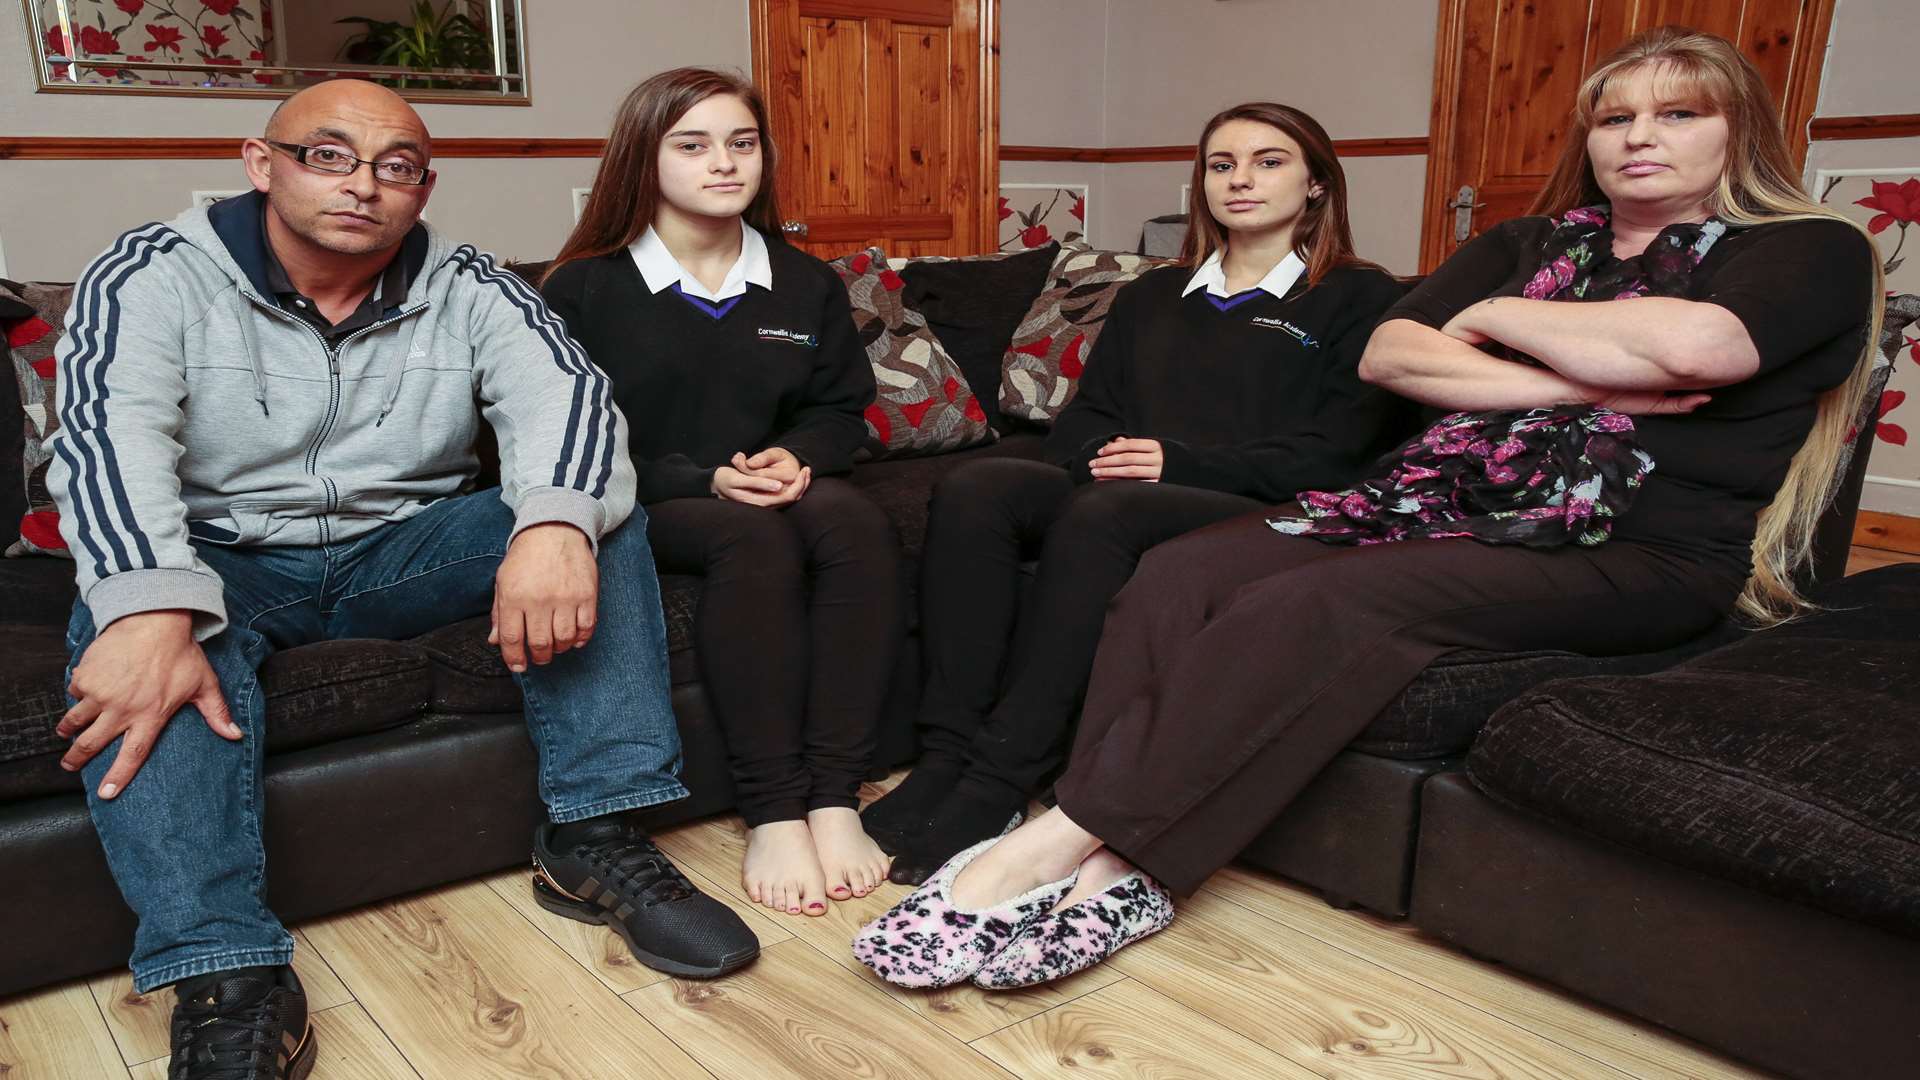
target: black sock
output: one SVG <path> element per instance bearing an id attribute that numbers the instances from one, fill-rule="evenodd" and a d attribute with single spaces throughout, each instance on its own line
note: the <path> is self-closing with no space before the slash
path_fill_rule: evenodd
<path id="1" fill-rule="evenodd" d="M 980 842 L 1001 835 L 1024 806 L 1021 801 L 998 798 L 984 798 L 957 790 L 937 807 L 928 826 L 919 832 L 905 836 L 890 871 L 889 880 L 904 884 L 920 884 L 959 852 Z"/>
<path id="2" fill-rule="evenodd" d="M 896 831 L 917 825 L 924 821 L 950 793 L 960 778 L 962 763 L 955 759 L 926 757 L 895 787 L 862 811 L 863 825 L 870 833 L 875 830 Z"/>

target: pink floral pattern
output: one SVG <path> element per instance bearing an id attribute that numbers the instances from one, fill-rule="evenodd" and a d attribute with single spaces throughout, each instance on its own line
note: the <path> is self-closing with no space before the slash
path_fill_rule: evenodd
<path id="1" fill-rule="evenodd" d="M 1379 461 L 1383 474 L 1342 491 L 1305 491 L 1297 496 L 1305 517 L 1276 516 L 1268 523 L 1282 534 L 1311 536 L 1325 542 L 1365 545 L 1410 539 L 1473 538 L 1486 542 L 1541 547 L 1602 544 L 1609 538 L 1613 522 L 1630 505 L 1655 462 L 1636 442 L 1631 418 L 1596 406 L 1507 412 L 1450 414 Z"/>

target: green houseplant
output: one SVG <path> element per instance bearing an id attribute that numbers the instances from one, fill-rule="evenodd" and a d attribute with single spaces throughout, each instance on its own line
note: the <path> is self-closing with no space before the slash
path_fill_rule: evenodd
<path id="1" fill-rule="evenodd" d="M 493 64 L 491 35 L 463 10 L 455 12 L 456 0 L 448 0 L 437 12 L 431 0 L 415 0 L 411 8 L 412 24 L 360 16 L 338 19 L 338 23 L 360 23 L 365 30 L 344 42 L 339 54 L 350 63 L 403 67 L 422 70 L 491 71 Z M 401 76 L 399 86 L 458 87 L 464 84 L 458 80 L 413 79 Z"/>

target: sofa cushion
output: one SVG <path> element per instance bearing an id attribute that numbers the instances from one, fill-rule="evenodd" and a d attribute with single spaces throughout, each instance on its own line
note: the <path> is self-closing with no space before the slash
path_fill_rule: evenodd
<path id="1" fill-rule="evenodd" d="M 1032 250 L 961 257 L 920 257 L 909 260 L 899 272 L 905 284 L 905 305 L 921 314 L 940 343 L 954 358 L 992 427 L 1004 431 L 1008 427 L 998 408 L 1003 360 L 1016 329 L 1046 282 L 1059 247 L 1052 243 Z"/>
<path id="2" fill-rule="evenodd" d="M 1038 434 L 1026 433 L 1008 436 L 996 443 L 958 453 L 934 457 L 870 463 L 857 466 L 850 478 L 886 513 L 901 543 L 905 561 L 910 571 L 915 570 L 925 541 L 929 501 L 935 483 L 947 472 L 973 459 L 1008 457 L 1039 461 L 1043 439 Z M 917 572 L 911 572 L 910 578 L 917 578 Z"/>
<path id="3" fill-rule="evenodd" d="M 961 369 L 931 332 L 925 319 L 904 304 L 904 279 L 887 265 L 885 251 L 876 247 L 835 259 L 830 264 L 847 287 L 856 331 L 871 364 L 876 382 L 876 398 L 866 411 L 869 438 L 859 460 L 942 453 L 990 440 L 994 434 Z"/>
<path id="4" fill-rule="evenodd" d="M 411 640 L 409 644 L 420 649 L 432 666 L 431 712 L 457 715 L 520 712 L 524 702 L 496 647 L 487 642 L 489 618 L 482 616 L 443 626 Z M 699 680 L 693 649 L 693 625 L 702 579 L 696 575 L 667 574 L 660 577 L 662 607 L 666 623 L 671 685 L 678 686 Z"/>
<path id="5" fill-rule="evenodd" d="M 1087 248 L 1081 245 L 1063 245 L 1048 275 L 1047 284 L 1018 325 L 1004 357 L 999 406 L 1003 415 L 1018 420 L 1049 425 L 1071 399 L 1118 289 L 1147 270 L 1173 261 Z"/>
<path id="6" fill-rule="evenodd" d="M 1920 936 L 1920 564 L 1883 568 L 1835 582 L 1814 594 L 1826 611 L 1752 635 L 1661 673 L 1623 680 L 1590 678 L 1552 682 L 1494 715 L 1468 759 L 1470 777 L 1489 796 L 1666 861 L 1906 935 Z"/>
<path id="7" fill-rule="evenodd" d="M 19 470 L 26 510 L 13 522 L 13 538 L 4 552 L 10 557 L 45 553 L 67 557 L 66 546 L 59 533 L 58 515 L 44 481 L 51 455 L 45 444 L 59 425 L 55 410 L 55 347 L 63 330 L 73 286 L 62 284 L 0 282 L 0 296 L 30 306 L 32 315 L 0 322 L 10 356 L 10 377 L 15 380 L 16 401 L 22 425 L 19 455 L 0 458 L 0 467 Z"/>
<path id="8" fill-rule="evenodd" d="M 52 627 L 64 632 L 77 594 L 74 565 L 71 561 L 42 558 L 27 559 L 0 559 L 0 624 L 10 628 L 23 625 Z"/>
<path id="9" fill-rule="evenodd" d="M 423 652 L 404 644 L 363 640 L 344 640 L 308 645 L 270 656 L 260 675 L 266 696 L 267 753 L 284 753 L 354 735 L 396 727 L 424 713 L 433 681 Z M 9 640 L 8 662 L 0 671 L 0 800 L 70 791 L 78 781 L 56 767 L 68 744 L 52 730 L 67 707 L 63 681 L 67 659 L 63 618 L 58 627 L 41 623 L 0 627 Z"/>
<path id="10" fill-rule="evenodd" d="M 1349 748 L 1387 758 L 1418 761 L 1464 753 L 1493 713 L 1508 702 L 1549 680 L 1586 676 L 1627 676 L 1659 671 L 1735 638 L 1741 632 L 1729 621 L 1703 637 L 1665 651 L 1621 656 L 1591 656 L 1561 651 L 1494 652 L 1468 649 L 1446 654 L 1425 669 L 1403 693 L 1383 710 Z"/>

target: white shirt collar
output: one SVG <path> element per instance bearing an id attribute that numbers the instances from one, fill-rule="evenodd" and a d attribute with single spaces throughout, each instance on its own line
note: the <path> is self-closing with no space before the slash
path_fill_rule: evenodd
<path id="1" fill-rule="evenodd" d="M 1204 287 L 1209 295 L 1222 299 L 1229 299 L 1223 262 L 1225 251 L 1217 247 L 1193 274 L 1182 291 L 1183 297 Z M 1296 282 L 1306 271 L 1306 265 L 1295 252 L 1289 252 L 1255 287 L 1277 298 L 1283 299 Z"/>
<path id="2" fill-rule="evenodd" d="M 765 238 L 743 220 L 741 252 L 718 290 L 711 292 L 676 260 L 651 225 L 628 249 L 650 292 L 656 294 L 678 283 L 684 294 L 717 303 L 744 294 L 750 284 L 772 290 L 772 272 Z"/>

